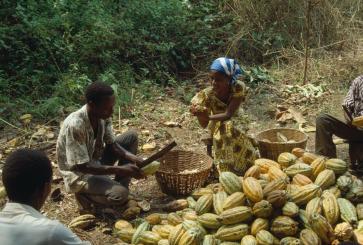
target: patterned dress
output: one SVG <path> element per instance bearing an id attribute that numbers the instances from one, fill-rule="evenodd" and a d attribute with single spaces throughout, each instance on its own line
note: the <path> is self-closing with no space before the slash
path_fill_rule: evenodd
<path id="1" fill-rule="evenodd" d="M 213 139 L 213 155 L 215 163 L 219 172 L 230 171 L 242 176 L 257 157 L 257 152 L 250 138 L 246 135 L 247 127 L 247 118 L 240 106 L 231 119 L 227 121 L 209 121 L 208 128 Z M 192 106 L 198 110 L 203 111 L 207 111 L 211 115 L 223 113 L 227 110 L 228 104 L 225 103 L 218 99 L 211 87 L 208 87 L 195 95 L 191 102 Z M 230 99 L 240 97 L 245 98 L 247 90 L 245 84 L 240 81 L 236 81 L 232 86 L 232 90 Z"/>

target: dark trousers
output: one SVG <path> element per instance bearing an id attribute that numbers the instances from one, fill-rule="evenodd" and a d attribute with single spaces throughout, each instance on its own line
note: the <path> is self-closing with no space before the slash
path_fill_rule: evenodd
<path id="1" fill-rule="evenodd" d="M 322 114 L 317 117 L 316 122 L 316 132 L 315 149 L 316 153 L 330 158 L 335 158 L 337 157 L 335 144 L 333 142 L 332 136 L 335 135 L 340 138 L 348 140 L 349 144 L 349 153 L 352 166 L 353 169 L 359 165 L 363 164 L 363 131 L 359 130 L 355 127 L 341 121 L 327 114 Z"/>
<path id="2" fill-rule="evenodd" d="M 89 203 L 94 203 L 108 206 L 117 205 L 121 205 L 127 202 L 129 193 L 128 188 L 131 179 L 129 176 L 128 178 L 115 176 L 115 181 L 108 176 L 104 176 L 92 175 L 88 180 L 86 184 L 81 191 L 76 194 L 76 198 L 82 209 L 89 209 L 91 204 Z M 116 137 L 115 141 L 128 151 L 134 154 L 137 154 L 138 142 L 138 137 L 136 132 L 132 131 L 129 131 L 117 137 Z M 113 152 L 110 146 L 106 146 L 104 150 L 103 155 L 100 162 L 104 165 L 114 165 L 117 161 L 119 166 L 129 163 L 126 159 L 119 159 Z"/>

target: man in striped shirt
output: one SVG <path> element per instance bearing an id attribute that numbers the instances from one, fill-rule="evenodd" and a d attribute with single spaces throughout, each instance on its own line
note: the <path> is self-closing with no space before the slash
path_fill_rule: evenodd
<path id="1" fill-rule="evenodd" d="M 333 142 L 332 136 L 335 135 L 343 139 L 348 140 L 349 144 L 349 152 L 351 163 L 351 168 L 363 174 L 363 129 L 352 126 L 352 119 L 356 117 L 363 116 L 363 75 L 362 75 L 354 79 L 346 96 L 342 104 L 344 116 L 347 122 L 343 122 L 327 114 L 319 115 L 316 121 L 316 144 L 315 149 L 316 153 L 331 158 L 335 158 L 337 157 L 335 144 Z"/>

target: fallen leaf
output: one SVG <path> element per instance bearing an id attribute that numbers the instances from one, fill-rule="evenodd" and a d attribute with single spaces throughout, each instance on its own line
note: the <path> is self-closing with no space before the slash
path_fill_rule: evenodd
<path id="1" fill-rule="evenodd" d="M 306 123 L 302 123 L 304 124 L 299 124 L 299 130 L 305 132 L 305 133 L 316 132 L 316 127 L 309 125 Z"/>
<path id="2" fill-rule="evenodd" d="M 148 130 L 143 130 L 140 132 L 144 135 L 150 135 L 150 131 Z"/>
<path id="3" fill-rule="evenodd" d="M 142 147 L 143 150 L 146 151 L 151 151 L 155 149 L 156 149 L 156 144 L 155 142 L 151 142 L 151 143 L 144 144 Z"/>
<path id="4" fill-rule="evenodd" d="M 30 114 L 24 114 L 24 115 L 20 117 L 20 119 L 24 125 L 26 125 L 30 124 L 30 123 L 32 119 L 32 115 Z"/>
<path id="5" fill-rule="evenodd" d="M 18 143 L 18 138 L 13 138 L 13 139 L 7 142 L 7 145 L 11 147 L 16 147 L 17 146 L 19 142 Z"/>
<path id="6" fill-rule="evenodd" d="M 146 212 L 150 211 L 151 207 L 150 203 L 148 201 L 144 200 L 142 201 L 141 201 L 137 203 L 138 205 L 142 210 L 142 211 Z"/>
<path id="7" fill-rule="evenodd" d="M 49 139 L 53 139 L 55 136 L 56 135 L 52 132 L 50 132 L 46 134 L 46 137 Z"/>
<path id="8" fill-rule="evenodd" d="M 164 122 L 163 124 L 168 127 L 181 127 L 181 126 L 178 122 L 172 121 L 166 121 L 168 122 Z"/>

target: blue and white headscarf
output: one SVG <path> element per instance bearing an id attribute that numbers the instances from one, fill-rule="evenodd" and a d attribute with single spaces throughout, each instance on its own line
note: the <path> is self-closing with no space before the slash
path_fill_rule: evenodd
<path id="1" fill-rule="evenodd" d="M 224 74 L 232 77 L 230 83 L 233 84 L 234 84 L 238 77 L 239 76 L 243 74 L 244 72 L 240 67 L 238 63 L 234 59 L 230 59 L 225 57 L 221 57 L 215 60 L 214 60 L 210 67 L 210 70 L 214 70 L 220 72 Z"/>

